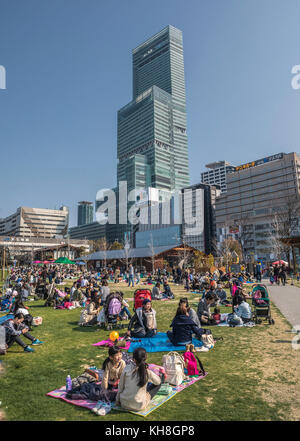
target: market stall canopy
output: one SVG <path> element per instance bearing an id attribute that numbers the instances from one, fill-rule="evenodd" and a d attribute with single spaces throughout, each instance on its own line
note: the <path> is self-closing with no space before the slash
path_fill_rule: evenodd
<path id="1" fill-rule="evenodd" d="M 79 261 L 75 263 L 78 265 L 86 265 L 86 262 L 82 261 Z"/>
<path id="2" fill-rule="evenodd" d="M 65 257 L 61 257 L 57 259 L 57 261 L 56 259 L 54 263 L 67 264 L 74 264 L 76 263 L 72 261 Z"/>
<path id="3" fill-rule="evenodd" d="M 288 265 L 288 262 L 281 260 L 280 260 L 273 262 L 272 265 Z"/>

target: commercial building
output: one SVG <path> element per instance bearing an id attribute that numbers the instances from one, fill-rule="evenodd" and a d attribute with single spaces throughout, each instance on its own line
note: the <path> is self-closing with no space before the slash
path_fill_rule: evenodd
<path id="1" fill-rule="evenodd" d="M 77 225 L 79 226 L 89 224 L 93 222 L 93 204 L 92 202 L 84 201 L 80 201 L 82 202 L 78 202 L 78 218 Z"/>
<path id="2" fill-rule="evenodd" d="M 235 166 L 231 165 L 228 161 L 219 161 L 218 162 L 214 162 L 206 165 L 206 168 L 210 170 L 201 173 L 201 182 L 212 185 L 216 185 L 220 186 L 222 193 L 227 191 L 227 177 L 228 173 L 235 171 Z"/>
<path id="3" fill-rule="evenodd" d="M 222 194 L 217 200 L 216 207 L 216 219 L 218 239 L 220 243 L 230 235 L 241 240 L 245 257 L 248 261 L 258 259 L 267 261 L 276 257 L 275 243 L 276 229 L 276 216 L 288 211 L 289 205 L 293 203 L 300 194 L 300 156 L 295 153 L 281 153 L 235 167 L 235 172 L 227 175 L 227 192 Z"/>
<path id="4" fill-rule="evenodd" d="M 58 210 L 23 207 L 19 207 L 15 213 L 5 218 L 0 219 L 0 236 L 15 236 L 27 238 L 33 237 L 44 238 L 53 238 L 62 237 L 68 233 L 69 212 L 67 207 L 62 207 Z"/>
<path id="5" fill-rule="evenodd" d="M 101 225 L 97 222 L 91 222 L 91 223 L 73 227 L 69 228 L 69 237 L 72 239 L 77 239 L 96 240 L 106 236 L 106 225 Z"/>
<path id="6" fill-rule="evenodd" d="M 177 194 L 170 193 L 169 199 L 161 202 L 157 199 L 156 206 L 149 203 L 148 212 L 148 222 L 144 224 L 140 223 L 135 234 L 135 243 L 137 248 L 144 247 L 162 246 L 184 244 L 208 254 L 213 253 L 216 247 L 216 234 L 215 211 L 216 198 L 220 195 L 220 189 L 216 186 L 212 186 L 200 183 L 185 188 L 180 191 L 180 199 Z"/>

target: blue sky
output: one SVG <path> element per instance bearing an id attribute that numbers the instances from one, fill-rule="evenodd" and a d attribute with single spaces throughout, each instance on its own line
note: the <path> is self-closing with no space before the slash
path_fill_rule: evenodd
<path id="1" fill-rule="evenodd" d="M 7 77 L 7 90 L 0 90 L 0 139 L 1 157 L 0 180 L 0 218 L 13 213 L 19 205 L 57 209 L 62 203 L 70 207 L 70 225 L 76 224 L 76 207 L 79 200 L 94 200 L 97 190 L 116 185 L 117 147 L 117 110 L 129 102 L 132 96 L 131 50 L 170 23 L 183 31 L 188 128 L 188 137 L 191 183 L 199 182 L 201 172 L 208 162 L 225 159 L 236 165 L 280 152 L 300 151 L 300 91 L 291 88 L 291 68 L 300 62 L 300 2 L 296 0 L 186 0 L 109 0 L 0 0 L 0 65 L 5 66 Z"/>

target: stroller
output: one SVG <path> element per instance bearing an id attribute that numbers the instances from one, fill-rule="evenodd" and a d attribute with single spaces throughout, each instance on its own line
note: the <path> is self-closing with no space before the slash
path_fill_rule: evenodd
<path id="1" fill-rule="evenodd" d="M 270 305 L 270 300 L 267 288 L 264 284 L 254 284 L 251 294 L 252 298 L 252 304 L 254 308 L 253 315 L 253 320 L 257 323 L 261 323 L 261 319 L 268 320 L 269 324 L 275 324 L 275 321 L 272 319 Z"/>
<path id="2" fill-rule="evenodd" d="M 126 328 L 128 325 L 120 323 L 122 317 L 120 314 L 122 309 L 123 293 L 119 292 L 114 292 L 109 294 L 106 300 L 104 307 L 104 311 L 105 319 L 104 326 L 106 330 L 111 330 L 115 328 L 118 329 Z"/>
<path id="3" fill-rule="evenodd" d="M 143 300 L 148 299 L 151 301 L 152 301 L 151 291 L 148 289 L 137 289 L 134 293 L 134 310 L 136 310 L 138 308 L 142 307 L 143 301 Z"/>

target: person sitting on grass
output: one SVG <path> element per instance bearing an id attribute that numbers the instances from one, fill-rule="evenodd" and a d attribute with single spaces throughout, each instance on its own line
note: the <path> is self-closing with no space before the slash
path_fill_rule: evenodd
<path id="1" fill-rule="evenodd" d="M 88 304 L 86 308 L 81 312 L 80 319 L 78 324 L 81 326 L 92 326 L 96 324 L 97 324 L 97 315 L 99 314 L 100 310 L 100 299 L 96 298 Z"/>
<path id="2" fill-rule="evenodd" d="M 152 295 L 151 293 L 152 300 L 161 300 L 163 297 L 161 293 L 160 292 L 160 284 L 158 281 L 155 286 L 152 289 Z"/>
<path id="3" fill-rule="evenodd" d="M 104 372 L 102 380 L 102 387 L 104 390 L 117 389 L 120 379 L 122 373 L 126 365 L 125 361 L 122 358 L 122 353 L 121 349 L 115 346 L 111 346 L 108 351 L 108 356 L 105 360 L 102 368 Z"/>
<path id="4" fill-rule="evenodd" d="M 200 328 L 201 327 L 201 323 L 200 322 L 197 314 L 195 310 L 189 306 L 188 298 L 187 297 L 183 297 L 182 299 L 181 297 L 178 305 L 180 308 L 181 304 L 185 304 L 187 308 L 187 310 L 189 314 L 190 319 Z"/>
<path id="5" fill-rule="evenodd" d="M 128 328 L 127 335 L 136 338 L 152 337 L 157 334 L 156 311 L 152 308 L 152 304 L 149 298 L 143 301 L 142 307 L 136 309 L 135 313 L 131 319 Z"/>
<path id="6" fill-rule="evenodd" d="M 134 349 L 133 356 L 134 365 L 128 364 L 123 371 L 120 379 L 117 396 L 116 397 L 116 405 L 120 406 L 124 409 L 131 411 L 140 411 L 146 408 L 159 390 L 161 385 L 164 381 L 165 377 L 162 372 L 159 376 L 150 370 L 148 368 L 146 361 L 147 357 L 147 353 L 145 349 L 141 347 Z"/>
<path id="7" fill-rule="evenodd" d="M 227 295 L 225 290 L 223 288 L 222 284 L 218 284 L 215 293 L 216 294 L 218 299 L 218 303 L 222 305 L 230 304 L 230 303 L 227 299 Z"/>
<path id="8" fill-rule="evenodd" d="M 177 310 L 176 314 L 170 326 L 172 327 L 172 331 L 167 331 L 167 335 L 172 344 L 176 346 L 184 345 L 192 343 L 192 337 L 194 333 L 200 341 L 202 335 L 207 333 L 207 330 L 198 327 L 193 320 L 190 319 L 186 304 L 185 303 L 181 303 Z"/>
<path id="9" fill-rule="evenodd" d="M 163 298 L 174 299 L 174 295 L 168 283 L 168 281 L 165 281 L 164 286 Z"/>
<path id="10" fill-rule="evenodd" d="M 34 352 L 34 350 L 24 343 L 20 337 L 23 336 L 32 342 L 32 345 L 39 345 L 43 344 L 43 342 L 34 337 L 28 332 L 29 328 L 24 323 L 24 315 L 21 313 L 17 313 L 13 319 L 6 320 L 2 325 L 5 329 L 5 337 L 7 348 L 11 347 L 15 342 L 21 346 L 24 350 L 24 352 Z"/>
<path id="11" fill-rule="evenodd" d="M 215 324 L 215 322 L 212 317 L 211 313 L 210 308 L 215 302 L 215 298 L 213 294 L 209 293 L 207 293 L 205 297 L 201 299 L 198 305 L 197 312 L 198 317 L 200 321 L 201 325 L 211 325 Z"/>
<path id="12" fill-rule="evenodd" d="M 31 314 L 29 313 L 28 308 L 23 303 L 22 298 L 18 297 L 15 302 L 14 304 L 11 312 L 15 315 L 19 313 L 22 313 L 24 317 L 24 322 L 22 323 L 27 326 L 29 331 L 32 331 L 33 318 Z"/>
<path id="13" fill-rule="evenodd" d="M 236 315 L 242 319 L 243 323 L 247 323 L 247 322 L 251 321 L 251 319 L 252 315 L 250 306 L 246 301 L 242 295 L 239 294 L 235 296 L 236 298 L 236 305 L 234 308 Z"/>

